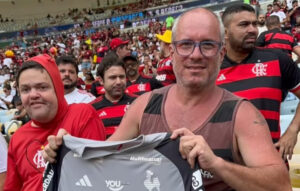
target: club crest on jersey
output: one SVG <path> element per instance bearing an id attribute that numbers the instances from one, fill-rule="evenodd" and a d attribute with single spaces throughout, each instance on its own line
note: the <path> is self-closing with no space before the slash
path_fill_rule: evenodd
<path id="1" fill-rule="evenodd" d="M 47 165 L 46 164 L 42 155 L 42 150 L 38 150 L 36 154 L 34 156 L 33 161 L 37 168 L 43 168 Z"/>
<path id="2" fill-rule="evenodd" d="M 139 84 L 137 88 L 138 88 L 139 91 L 146 91 L 146 85 L 144 84 Z"/>
<path id="3" fill-rule="evenodd" d="M 266 76 L 267 74 L 267 64 L 259 63 L 257 63 L 253 66 L 252 71 L 256 76 Z"/>

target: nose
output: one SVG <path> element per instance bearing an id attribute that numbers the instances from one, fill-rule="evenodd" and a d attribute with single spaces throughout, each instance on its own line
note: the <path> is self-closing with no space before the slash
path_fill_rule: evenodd
<path id="1" fill-rule="evenodd" d="M 120 84 L 121 83 L 121 79 L 122 78 L 118 77 L 116 79 L 116 84 Z"/>
<path id="2" fill-rule="evenodd" d="M 195 46 L 195 47 L 193 51 L 190 55 L 190 58 L 195 59 L 203 58 L 203 55 L 200 49 L 200 45 L 199 45 Z"/>
<path id="3" fill-rule="evenodd" d="M 40 95 L 38 91 L 34 88 L 33 87 L 30 91 L 29 95 L 30 97 L 30 99 L 36 99 L 40 97 Z"/>
<path id="4" fill-rule="evenodd" d="M 256 25 L 252 24 L 250 24 L 248 28 L 248 32 L 255 33 L 257 33 L 258 29 Z"/>

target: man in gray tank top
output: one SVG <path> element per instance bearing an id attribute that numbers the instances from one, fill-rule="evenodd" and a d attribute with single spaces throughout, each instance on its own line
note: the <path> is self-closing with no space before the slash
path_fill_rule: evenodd
<path id="1" fill-rule="evenodd" d="M 192 168 L 196 162 L 198 162 L 202 170 L 202 174 L 205 190 L 212 191 L 237 190 L 269 190 L 276 191 L 291 190 L 288 172 L 282 160 L 273 146 L 267 123 L 261 114 L 252 104 L 237 97 L 215 85 L 220 66 L 225 54 L 223 43 L 223 35 L 221 24 L 215 14 L 208 10 L 201 8 L 196 8 L 185 13 L 176 19 L 172 31 L 172 41 L 170 49 L 174 72 L 176 77 L 176 84 L 140 96 L 130 107 L 114 135 L 110 137 L 109 141 L 117 141 L 131 139 L 142 133 L 147 134 L 166 131 L 173 132 L 172 139 L 181 136 L 179 149 L 183 158 L 188 160 Z M 44 156 L 48 161 L 53 162 L 56 155 L 55 151 L 62 142 L 62 135 L 67 133 L 62 129 L 56 137 L 48 137 L 49 143 L 45 149 Z"/>

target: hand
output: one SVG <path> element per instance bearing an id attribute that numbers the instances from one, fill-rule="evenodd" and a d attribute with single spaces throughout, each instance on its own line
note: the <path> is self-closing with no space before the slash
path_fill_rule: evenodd
<path id="1" fill-rule="evenodd" d="M 183 158 L 187 160 L 191 167 L 192 168 L 194 168 L 195 164 L 195 160 L 197 159 L 199 164 L 202 169 L 212 171 L 217 168 L 217 162 L 219 162 L 221 158 L 217 157 L 213 152 L 207 143 L 201 135 L 191 135 L 187 136 L 182 136 L 180 139 L 180 143 L 179 150 Z"/>
<path id="2" fill-rule="evenodd" d="M 169 138 L 174 139 L 175 139 L 179 136 L 192 135 L 194 135 L 189 129 L 185 128 L 179 128 L 181 129 L 177 129 L 173 131 L 171 137 Z"/>
<path id="3" fill-rule="evenodd" d="M 68 134 L 68 132 L 64 129 L 59 129 L 59 130 L 56 136 L 52 135 L 48 136 L 47 141 L 48 139 L 48 143 L 45 147 L 43 151 L 43 158 L 50 163 L 53 163 L 57 161 L 55 159 L 57 155 L 57 150 L 62 143 L 63 139 L 63 136 Z"/>
<path id="4" fill-rule="evenodd" d="M 297 141 L 297 133 L 298 135 L 297 127 L 290 125 L 290 126 L 277 143 L 273 144 L 275 145 L 275 147 L 279 148 L 280 155 L 281 155 L 284 160 L 286 160 L 288 156 L 289 161 L 290 160 L 292 159 L 293 150 Z"/>

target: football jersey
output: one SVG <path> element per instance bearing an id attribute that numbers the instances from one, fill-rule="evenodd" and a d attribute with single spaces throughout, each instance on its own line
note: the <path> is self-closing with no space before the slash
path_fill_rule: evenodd
<path id="1" fill-rule="evenodd" d="M 171 141 L 169 133 L 158 133 L 149 135 L 142 135 L 134 139 L 126 141 L 109 142 L 93 141 L 85 139 L 73 137 L 69 135 L 64 136 L 62 145 L 57 159 L 57 163 L 48 165 L 44 175 L 43 191 L 69 190 L 76 191 L 88 190 L 115 191 L 203 191 L 204 189 L 202 182 L 201 170 L 197 167 L 192 170 L 187 161 L 182 158 L 179 152 L 179 139 Z"/>

